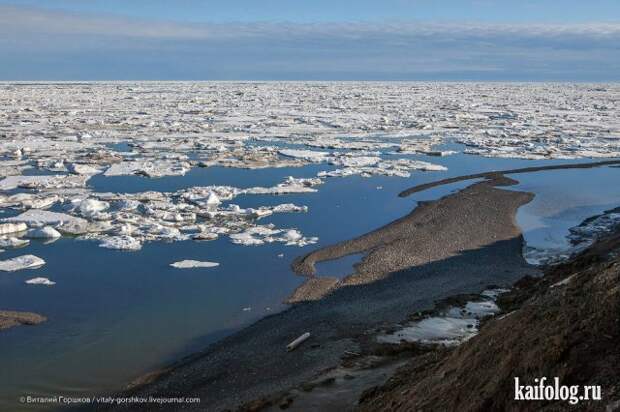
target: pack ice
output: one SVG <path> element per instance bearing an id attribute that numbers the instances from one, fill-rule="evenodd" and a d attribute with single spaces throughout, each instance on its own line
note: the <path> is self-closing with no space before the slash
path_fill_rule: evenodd
<path id="1" fill-rule="evenodd" d="M 110 83 L 101 82 L 78 84 L 0 84 L 0 207 L 18 211 L 0 222 L 0 244 L 12 247 L 28 245 L 24 237 L 53 240 L 64 234 L 98 242 L 104 248 L 134 251 L 151 241 L 214 240 L 222 236 L 239 245 L 259 245 L 276 242 L 291 246 L 304 246 L 318 241 L 294 228 L 276 227 L 259 221 L 275 213 L 305 213 L 305 205 L 284 204 L 243 208 L 233 202 L 237 196 L 316 193 L 327 179 L 377 175 L 408 177 L 413 173 L 445 171 L 440 160 L 429 161 L 421 156 L 443 156 L 455 153 L 444 145 L 461 142 L 465 154 L 533 159 L 555 159 L 620 156 L 620 107 L 617 103 L 620 85 L 501 84 L 377 83 L 240 83 L 146 82 Z M 111 179 L 131 175 L 146 179 L 186 175 L 196 168 L 222 167 L 253 169 L 312 166 L 320 168 L 315 177 L 298 178 L 293 176 L 269 186 L 241 187 L 214 185 L 196 186 L 174 192 L 100 193 L 92 190 L 93 179 Z"/>

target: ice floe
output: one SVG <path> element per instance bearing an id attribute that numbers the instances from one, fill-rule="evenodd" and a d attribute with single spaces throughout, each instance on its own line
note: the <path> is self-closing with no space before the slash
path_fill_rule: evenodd
<path id="1" fill-rule="evenodd" d="M 25 281 L 26 284 L 37 285 L 41 285 L 52 286 L 56 284 L 56 282 L 44 277 L 37 277 Z"/>
<path id="2" fill-rule="evenodd" d="M 169 265 L 175 268 L 181 269 L 194 268 L 210 268 L 219 266 L 219 263 L 206 261 L 188 260 L 183 260 L 181 261 L 175 262 Z"/>
<path id="3" fill-rule="evenodd" d="M 36 256 L 32 255 L 24 255 L 5 260 L 0 261 L 0 271 L 5 271 L 9 272 L 16 271 L 24 269 L 34 269 L 42 266 L 46 263 L 44 260 Z"/>
<path id="4" fill-rule="evenodd" d="M 30 189 L 48 189 L 71 188 L 84 187 L 89 176 L 61 175 L 36 175 L 34 176 L 8 176 L 1 180 L 0 181 L 0 190 L 10 190 L 19 188 Z"/>
<path id="5" fill-rule="evenodd" d="M 12 234 L 13 233 L 26 231 L 28 228 L 27 224 L 21 223 L 2 223 L 4 224 L 0 224 L 0 235 Z"/>
<path id="6" fill-rule="evenodd" d="M 134 251 L 139 250 L 143 247 L 140 241 L 130 236 L 126 235 L 122 235 L 120 236 L 115 236 L 105 237 L 101 239 L 100 247 L 111 249 L 124 250 Z"/>
<path id="7" fill-rule="evenodd" d="M 0 237 L 0 247 L 3 248 L 17 248 L 22 247 L 27 245 L 31 242 L 30 241 L 26 239 L 22 239 L 14 237 Z"/>
<path id="8" fill-rule="evenodd" d="M 315 243 L 318 238 L 302 233 L 297 229 L 258 224 L 273 213 L 304 213 L 308 207 L 286 203 L 274 206 L 243 207 L 231 203 L 238 196 L 316 193 L 327 179 L 351 176 L 390 176 L 407 178 L 416 173 L 446 171 L 443 165 L 418 159 L 420 155 L 443 156 L 454 154 L 455 142 L 465 145 L 465 153 L 487 156 L 535 159 L 561 159 L 585 157 L 620 157 L 620 106 L 616 104 L 620 86 L 613 84 L 600 85 L 433 83 L 206 83 L 182 82 L 172 85 L 160 82 L 99 83 L 79 84 L 0 84 L 0 207 L 16 210 L 18 214 L 0 221 L 0 246 L 14 247 L 26 241 L 21 236 L 55 238 L 58 233 L 98 242 L 103 248 L 138 250 L 148 241 L 214 240 L 223 236 L 240 245 L 259 245 L 276 242 L 295 247 Z M 88 184 L 98 180 L 130 175 L 143 179 L 183 175 L 198 167 L 224 167 L 254 169 L 309 166 L 317 168 L 316 176 L 299 178 L 293 176 L 272 185 L 249 187 L 222 186 L 213 182 L 172 192 L 98 193 Z"/>
<path id="9" fill-rule="evenodd" d="M 43 227 L 30 229 L 26 232 L 25 237 L 35 239 L 54 239 L 59 238 L 63 235 L 53 228 L 53 227 L 47 226 Z"/>
<path id="10" fill-rule="evenodd" d="M 89 222 L 82 218 L 63 213 L 34 209 L 32 209 L 15 216 L 3 219 L 6 222 L 17 222 L 25 224 L 29 227 L 39 227 L 47 225 L 55 228 L 62 232 L 74 234 L 84 233 L 88 230 Z"/>
<path id="11" fill-rule="evenodd" d="M 233 243 L 249 246 L 255 246 L 267 243 L 279 242 L 291 246 L 293 245 L 301 247 L 318 242 L 318 238 L 314 237 L 304 237 L 297 229 L 276 229 L 274 225 L 271 224 L 267 225 L 259 225 L 249 228 L 242 232 L 228 235 Z"/>

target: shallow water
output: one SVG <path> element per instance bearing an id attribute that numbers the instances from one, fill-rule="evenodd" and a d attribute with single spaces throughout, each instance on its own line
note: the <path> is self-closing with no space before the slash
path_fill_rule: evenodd
<path id="1" fill-rule="evenodd" d="M 459 154 L 446 157 L 408 156 L 447 166 L 446 172 L 414 172 L 409 179 L 393 177 L 363 177 L 330 178 L 314 193 L 276 196 L 268 195 L 246 195 L 237 197 L 232 203 L 245 207 L 292 202 L 310 207 L 308 213 L 271 215 L 260 222 L 301 229 L 306 236 L 319 236 L 319 244 L 300 248 L 274 244 L 252 247 L 235 246 L 225 237 L 209 242 L 147 243 L 139 252 L 124 252 L 100 248 L 96 242 L 62 239 L 47 245 L 34 241 L 27 248 L 2 252 L 2 260 L 28 253 L 46 259 L 47 264 L 39 269 L 0 274 L 0 301 L 3 309 L 33 311 L 46 315 L 50 320 L 35 327 L 18 327 L 3 332 L 0 341 L 0 410 L 14 410 L 19 396 L 26 394 L 70 394 L 117 390 L 136 377 L 199 349 L 256 319 L 284 308 L 281 302 L 304 280 L 291 273 L 290 264 L 294 258 L 317 248 L 363 234 L 410 212 L 418 201 L 435 199 L 472 183 L 467 182 L 439 187 L 401 199 L 397 193 L 411 186 L 448 177 L 485 171 L 549 164 L 570 163 L 566 161 L 536 161 L 484 158 Z M 620 203 L 620 187 L 612 185 L 620 169 L 605 169 L 547 172 L 516 176 L 523 183 L 512 188 L 532 191 L 537 194 L 535 201 L 521 209 L 517 218 L 529 243 L 556 246 L 568 228 L 591 214 Z M 95 176 L 88 184 L 97 191 L 136 192 L 147 190 L 171 191 L 198 185 L 227 184 L 241 187 L 275 185 L 287 176 L 310 177 L 330 166 L 321 165 L 296 168 L 250 170 L 223 168 L 194 169 L 185 176 L 152 179 L 136 176 L 107 177 Z M 348 274 L 359 257 L 355 255 L 317 266 L 320 274 L 342 276 Z M 168 264 L 183 259 L 209 260 L 221 263 L 218 268 L 175 270 Z M 43 275 L 58 283 L 52 287 L 25 285 L 24 280 Z M 576 190 L 576 181 L 585 187 Z"/>
<path id="2" fill-rule="evenodd" d="M 512 176 L 521 182 L 510 189 L 532 192 L 537 194 L 533 201 L 519 209 L 517 219 L 529 247 L 547 251 L 550 254 L 560 254 L 569 250 L 571 246 L 566 237 L 569 233 L 569 229 L 578 225 L 588 218 L 620 206 L 620 169 L 613 167 L 604 167 L 591 169 L 546 171 Z"/>
<path id="3" fill-rule="evenodd" d="M 337 277 L 341 279 L 353 273 L 354 271 L 354 265 L 360 262 L 364 255 L 363 252 L 359 254 L 352 254 L 336 259 L 329 260 L 316 263 L 315 266 L 317 276 L 322 276 Z"/>

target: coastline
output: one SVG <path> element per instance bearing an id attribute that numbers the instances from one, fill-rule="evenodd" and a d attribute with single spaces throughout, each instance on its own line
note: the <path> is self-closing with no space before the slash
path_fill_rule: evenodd
<path id="1" fill-rule="evenodd" d="M 475 296 L 488 287 L 517 287 L 526 279 L 548 279 L 539 268 L 529 265 L 522 256 L 524 241 L 515 219 L 516 209 L 534 199 L 531 193 L 501 189 L 519 182 L 502 173 L 520 173 L 559 168 L 553 166 L 548 168 L 531 168 L 464 176 L 460 180 L 484 177 L 482 181 L 434 201 L 420 203 L 411 213 L 385 226 L 354 239 L 317 250 L 296 260 L 293 265 L 294 271 L 309 278 L 291 297 L 293 305 L 283 312 L 269 316 L 166 369 L 152 373 L 133 383 L 122 396 L 189 396 L 202 398 L 199 410 L 266 410 L 284 408 L 300 410 L 318 400 L 298 394 L 323 393 L 318 398 L 330 399 L 336 411 L 360 399 L 372 406 L 372 396 L 363 391 L 380 386 L 412 356 L 420 353 L 419 345 L 404 344 L 389 348 L 376 342 L 377 334 L 403 323 L 403 319 L 431 313 L 444 302 Z M 355 266 L 355 273 L 341 280 L 315 275 L 314 263 L 337 258 L 354 253 L 366 253 L 361 262 Z M 347 396 L 342 394 L 343 388 L 338 386 L 339 400 L 329 394 L 331 383 L 341 380 L 357 379 Z M 286 345 L 305 332 L 311 332 L 311 338 L 294 352 L 286 352 Z M 103 408 L 103 410 L 150 410 L 157 407 L 136 404 Z M 453 178 L 408 189 L 409 194 L 442 184 L 452 183 Z M 191 409 L 190 405 L 166 405 L 165 410 Z M 578 164 L 577 168 L 604 166 L 609 162 Z M 440 349 L 433 357 L 444 356 Z M 601 245 L 599 241 L 587 251 Z"/>
<path id="2" fill-rule="evenodd" d="M 200 410 L 230 410 L 257 399 L 261 399 L 310 381 L 323 371 L 337 367 L 350 353 L 359 353 L 374 346 L 373 335 L 381 328 L 401 322 L 408 314 L 432 309 L 435 302 L 455 295 L 478 293 L 490 285 L 508 287 L 525 275 L 538 276 L 540 270 L 527 264 L 522 255 L 523 239 L 514 219 L 517 208 L 534 198 L 531 193 L 503 190 L 495 186 L 514 183 L 511 179 L 502 178 L 475 184 L 435 201 L 421 204 L 408 215 L 357 239 L 334 247 L 343 256 L 355 246 L 373 249 L 356 268 L 356 274 L 339 287 L 320 294 L 321 299 L 295 304 L 285 311 L 265 318 L 167 369 L 144 385 L 134 387 L 125 393 L 131 396 L 193 396 L 202 398 Z M 396 259 L 404 251 L 412 255 L 412 260 L 399 262 L 375 276 L 367 276 L 374 269 Z M 311 332 L 311 338 L 296 351 L 286 352 L 286 345 L 305 332 Z M 130 406 L 103 408 L 107 410 L 139 410 L 156 408 L 135 404 Z M 167 405 L 166 410 L 188 407 Z"/>
<path id="3" fill-rule="evenodd" d="M 364 411 L 451 410 L 475 411 L 492 410 L 539 411 L 617 411 L 620 407 L 620 347 L 616 344 L 620 336 L 620 290 L 618 286 L 620 278 L 620 226 L 615 231 L 602 237 L 590 247 L 563 263 L 547 267 L 542 278 L 525 277 L 515 284 L 512 290 L 499 298 L 501 312 L 485 322 L 479 334 L 452 350 L 429 350 L 409 356 L 406 363 L 385 383 L 369 389 L 361 395 L 356 410 Z M 564 399 L 534 399 L 525 402 L 517 399 L 515 377 L 527 385 L 534 384 L 543 377 L 548 380 L 545 385 L 553 384 L 554 379 L 565 387 L 584 389 L 591 384 L 600 387 L 599 397 L 589 396 L 582 392 L 574 393 Z"/>

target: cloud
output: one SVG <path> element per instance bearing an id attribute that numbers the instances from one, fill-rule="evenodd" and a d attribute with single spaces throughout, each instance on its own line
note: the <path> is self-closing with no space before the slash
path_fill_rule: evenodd
<path id="1" fill-rule="evenodd" d="M 201 24 L 137 20 L 113 16 L 95 16 L 31 8 L 0 6 L 0 52 L 9 62 L 0 67 L 0 78 L 119 78 L 201 78 L 286 79 L 290 78 L 379 79 L 498 79 L 617 80 L 620 72 L 620 23 L 542 24 L 487 24 L 468 22 L 439 23 L 425 22 L 363 22 L 297 23 L 275 22 Z"/>

